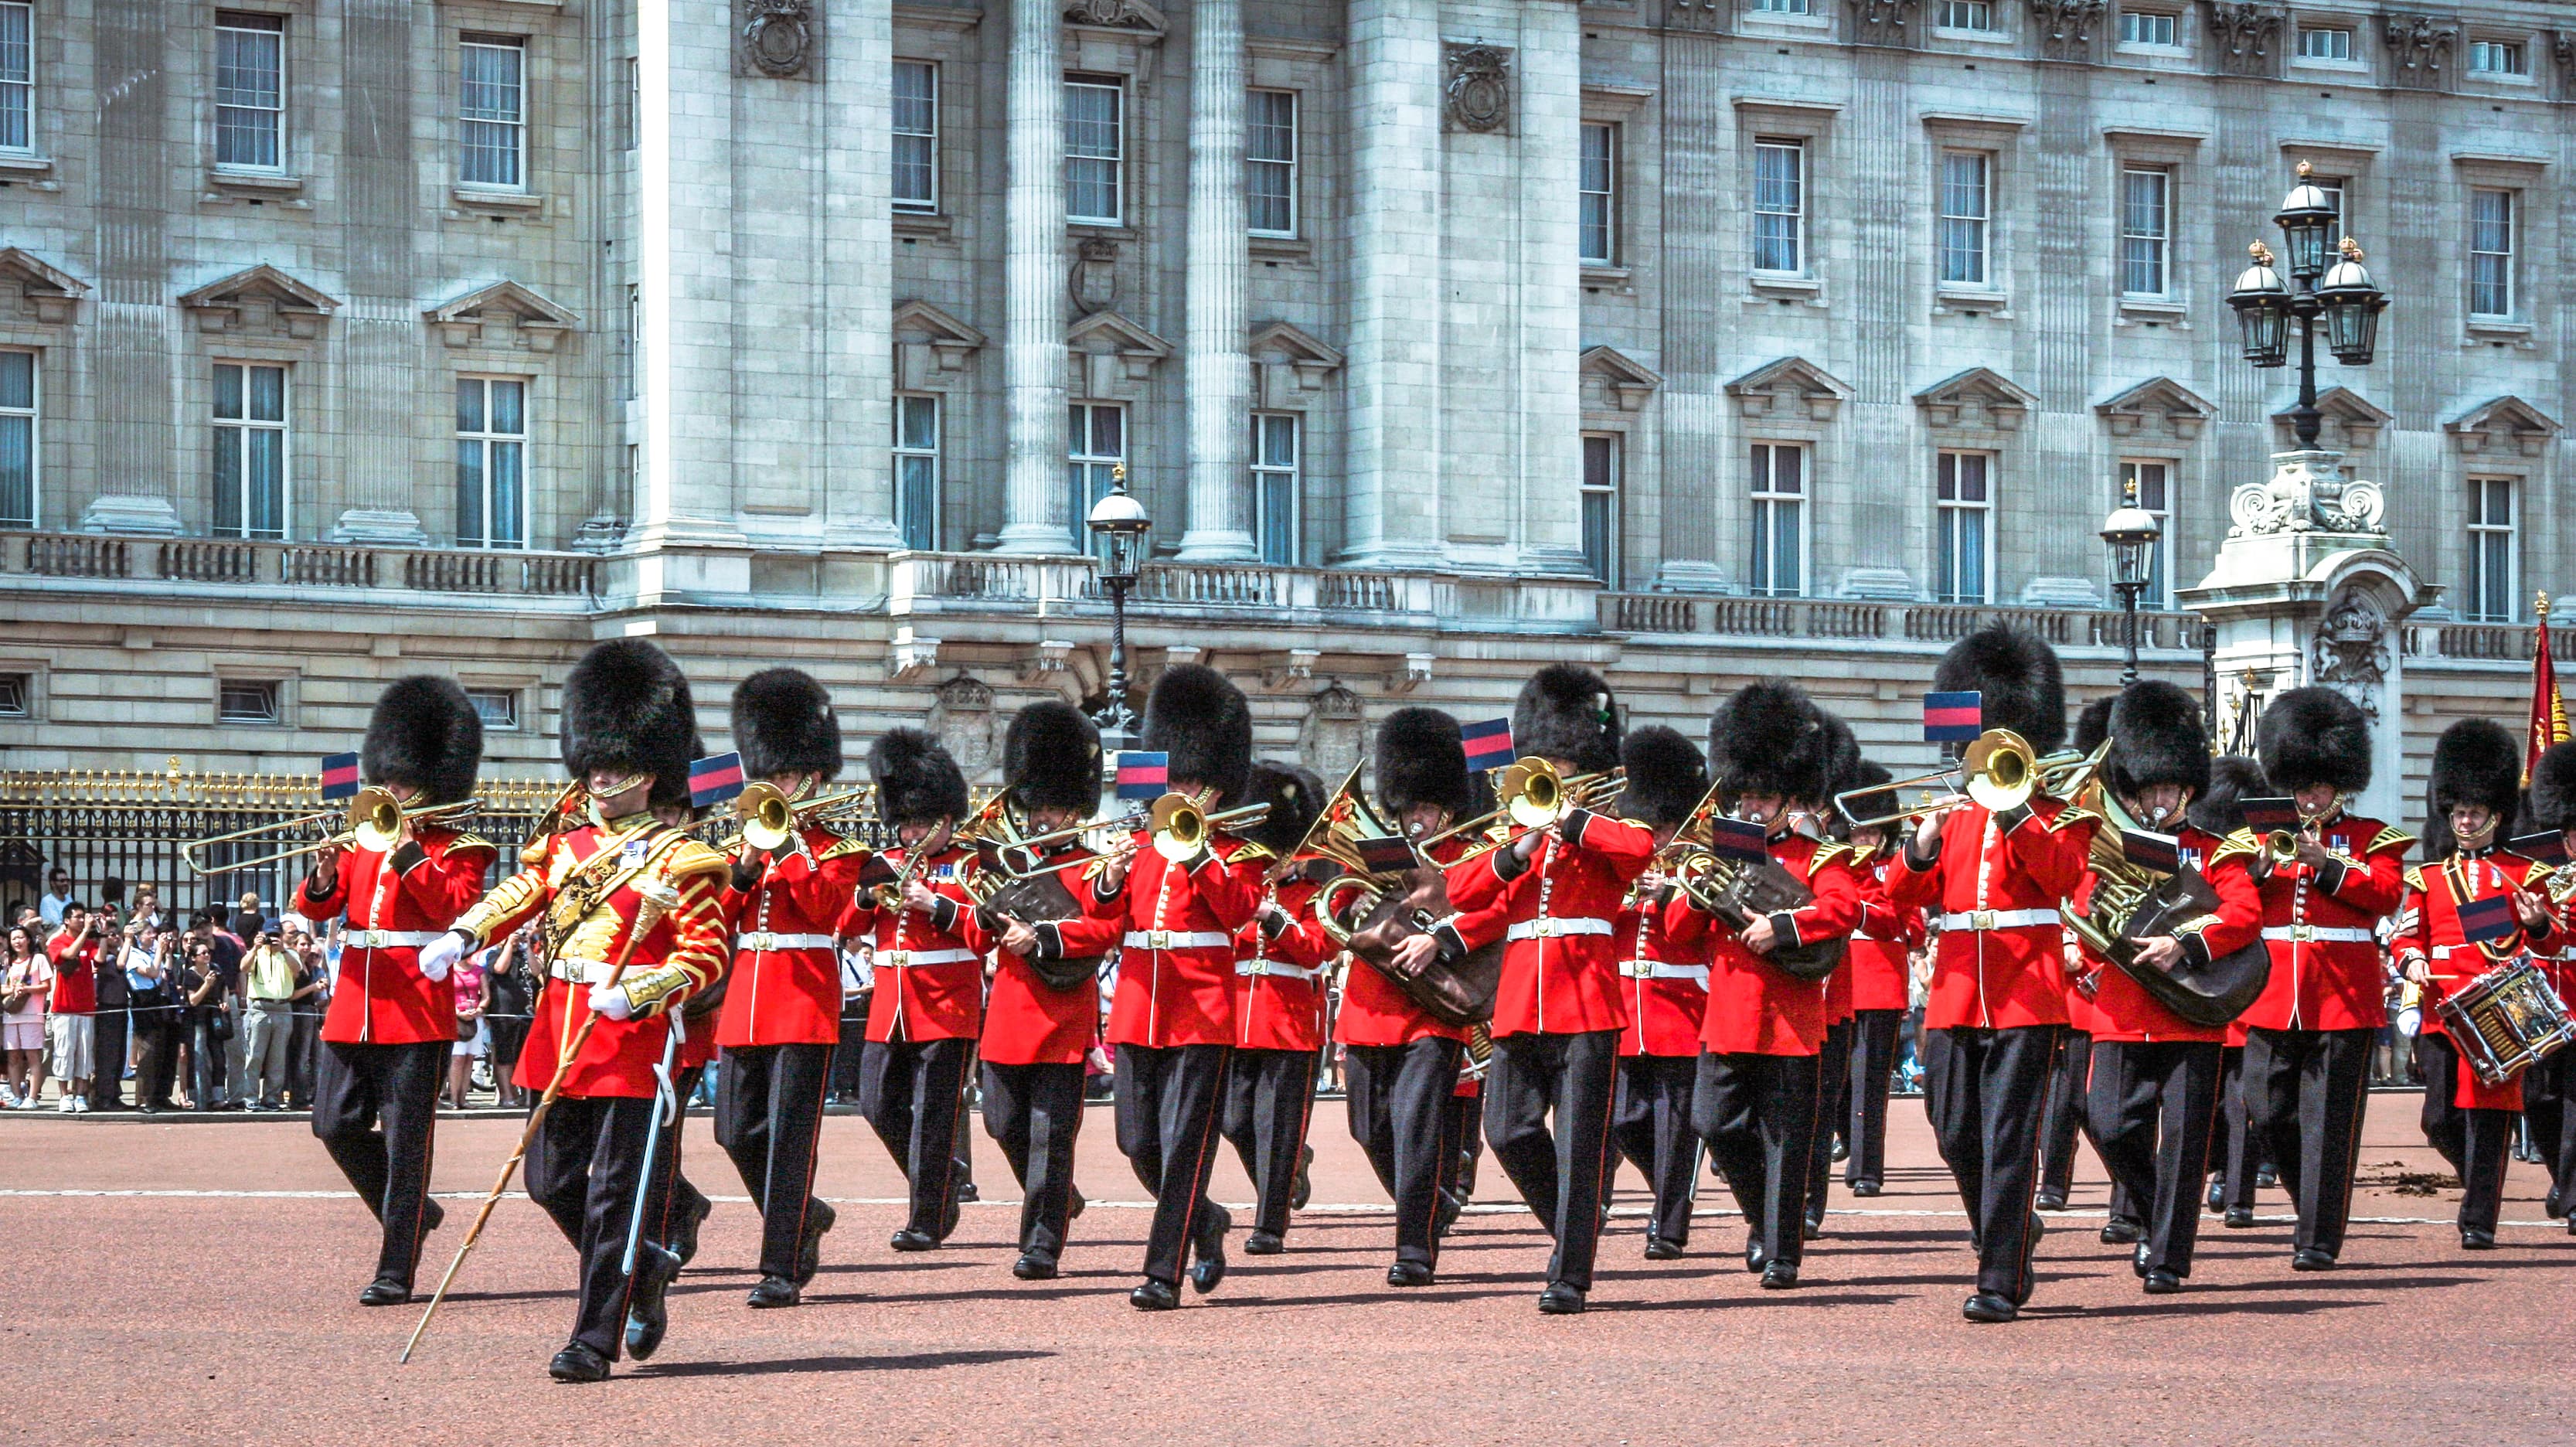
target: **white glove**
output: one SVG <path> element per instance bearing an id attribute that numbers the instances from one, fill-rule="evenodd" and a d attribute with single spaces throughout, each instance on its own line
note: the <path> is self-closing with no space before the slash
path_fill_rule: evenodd
<path id="1" fill-rule="evenodd" d="M 604 983 L 592 987 L 589 997 L 590 1009 L 611 1021 L 624 1021 L 632 1014 L 632 1004 L 622 984 L 613 986 Z"/>
<path id="2" fill-rule="evenodd" d="M 471 938 L 459 931 L 447 931 L 420 949 L 417 960 L 421 974 L 428 980 L 434 983 L 446 980 L 455 964 L 472 944 Z"/>

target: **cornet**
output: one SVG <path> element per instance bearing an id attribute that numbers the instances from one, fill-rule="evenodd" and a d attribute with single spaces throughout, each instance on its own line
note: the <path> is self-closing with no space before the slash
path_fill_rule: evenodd
<path id="1" fill-rule="evenodd" d="M 733 801 L 733 811 L 740 826 L 734 835 L 722 841 L 723 852 L 732 853 L 745 843 L 762 852 L 774 851 L 791 842 L 799 826 L 827 811 L 870 797 L 874 786 L 864 785 L 837 793 L 793 801 L 781 790 L 765 781 L 749 783 Z"/>
<path id="2" fill-rule="evenodd" d="M 355 846 L 381 853 L 392 852 L 406 823 L 415 824 L 451 819 L 475 812 L 483 806 L 476 798 L 408 809 L 386 788 L 371 786 L 359 791 L 344 811 L 323 810 L 280 821 L 196 840 L 181 845 L 182 860 L 199 876 L 210 876 L 265 866 L 329 849 Z M 343 813 L 343 829 L 331 837 L 250 859 L 209 866 L 198 859 L 198 851 L 217 845 L 252 838 L 287 833 L 336 814 Z"/>
<path id="3" fill-rule="evenodd" d="M 1166 859 L 1177 863 L 1196 856 L 1204 846 L 1207 836 L 1215 830 L 1259 823 L 1270 812 L 1268 803 L 1247 805 L 1211 814 L 1201 809 L 1188 795 L 1174 792 L 1160 796 L 1147 812 L 1152 846 Z"/>
<path id="4" fill-rule="evenodd" d="M 1502 806 L 1417 841 L 1424 852 L 1445 839 L 1486 830 L 1506 817 L 1523 830 L 1549 827 L 1575 808 L 1594 807 L 1624 787 L 1624 768 L 1564 777 L 1549 760 L 1529 755 L 1498 771 L 1496 787 Z"/>

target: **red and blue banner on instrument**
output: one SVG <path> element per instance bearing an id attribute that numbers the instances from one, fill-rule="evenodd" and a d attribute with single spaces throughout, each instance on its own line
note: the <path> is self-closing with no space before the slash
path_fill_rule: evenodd
<path id="1" fill-rule="evenodd" d="M 1506 767 L 1516 759 L 1509 718 L 1497 718 L 1464 725 L 1460 730 L 1468 768 L 1473 772 Z"/>
<path id="2" fill-rule="evenodd" d="M 1975 690 L 1934 692 L 1924 696 L 1923 737 L 1926 742 L 1963 742 L 1975 739 L 1983 731 L 1981 693 Z"/>
<path id="3" fill-rule="evenodd" d="M 2124 858 L 2133 865 L 2165 874 L 2177 873 L 2181 865 L 2180 843 L 2177 836 L 2139 829 L 2125 829 L 2120 833 Z"/>
<path id="4" fill-rule="evenodd" d="M 1396 873 L 1417 867 L 1420 861 L 1410 840 L 1395 835 L 1361 837 L 1355 844 L 1363 871 L 1373 875 L 1383 875 Z"/>
<path id="5" fill-rule="evenodd" d="M 322 798 L 326 803 L 352 799 L 359 791 L 361 784 L 360 756 L 356 753 L 340 753 L 322 756 L 321 765 Z"/>
<path id="6" fill-rule="evenodd" d="M 1149 802 L 1169 791 L 1168 754 L 1163 752 L 1122 751 L 1118 755 L 1115 783 L 1115 796 L 1122 802 Z"/>
<path id="7" fill-rule="evenodd" d="M 2554 829 L 2514 837 L 2508 841 L 2506 847 L 2512 852 L 2544 865 L 2557 866 L 2567 864 L 2571 859 L 2564 834 Z"/>
<path id="8" fill-rule="evenodd" d="M 694 760 L 689 767 L 689 782 L 692 807 L 702 809 L 734 799 L 742 793 L 746 782 L 740 757 L 735 751 Z"/>
<path id="9" fill-rule="evenodd" d="M 1753 821 L 1728 818 L 1717 818 L 1710 821 L 1710 851 L 1721 859 L 1739 863 L 1759 862 L 1769 855 L 1767 831 L 1763 825 Z"/>
<path id="10" fill-rule="evenodd" d="M 2244 827 L 2258 834 L 2297 828 L 2301 822 L 2295 801 L 2287 797 L 2246 798 L 2240 805 Z"/>
<path id="11" fill-rule="evenodd" d="M 2457 908 L 2464 939 L 2470 943 L 2487 943 L 2512 937 L 2521 927 L 2510 896 L 2499 894 L 2463 902 Z"/>

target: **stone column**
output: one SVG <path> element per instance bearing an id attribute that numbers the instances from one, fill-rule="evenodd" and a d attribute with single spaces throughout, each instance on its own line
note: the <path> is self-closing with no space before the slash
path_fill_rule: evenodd
<path id="1" fill-rule="evenodd" d="M 1518 567 L 1534 573 L 1581 573 L 1581 437 L 1579 208 L 1580 32 L 1575 5 L 1556 0 L 1522 7 L 1515 123 L 1520 191 L 1519 324 L 1522 525 Z"/>
<path id="2" fill-rule="evenodd" d="M 1189 464 L 1188 525 L 1177 554 L 1183 562 L 1249 561 L 1257 554 L 1250 526 L 1247 464 L 1250 363 L 1246 350 L 1245 297 L 1248 257 L 1244 180 L 1246 81 L 1240 0 L 1200 0 L 1191 8 L 1192 52 L 1185 342 Z"/>
<path id="3" fill-rule="evenodd" d="M 1004 370 L 1008 425 L 1006 520 L 999 537 L 1000 552 L 1060 555 L 1075 550 L 1073 531 L 1081 520 L 1067 518 L 1064 275 L 1065 200 L 1063 191 L 1062 0 L 1011 0 L 1007 152 Z"/>
<path id="4" fill-rule="evenodd" d="M 816 302 L 811 308 L 837 386 L 818 389 L 825 426 L 821 478 L 825 541 L 837 547 L 900 548 L 891 478 L 891 395 L 895 385 L 892 336 L 893 266 L 890 95 L 893 17 L 888 6 L 837 6 L 832 8 L 813 147 L 827 170 L 816 193 L 798 196 L 822 242 Z"/>

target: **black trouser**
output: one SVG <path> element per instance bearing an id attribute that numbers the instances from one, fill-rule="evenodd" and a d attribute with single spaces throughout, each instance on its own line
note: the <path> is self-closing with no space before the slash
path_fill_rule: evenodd
<path id="1" fill-rule="evenodd" d="M 1905 1013 L 1899 1010 L 1867 1010 L 1856 1012 L 1847 1088 L 1850 1103 L 1845 1185 L 1883 1185 L 1887 1111 L 1897 1044 Z"/>
<path id="2" fill-rule="evenodd" d="M 1484 1093 L 1481 1079 L 1475 1092 L 1459 1094 L 1453 1081 L 1446 1121 L 1444 1162 L 1449 1173 L 1444 1179 L 1444 1188 L 1455 1192 L 1463 1204 L 1473 1196 L 1485 1143 L 1481 1130 L 1484 1105 Z"/>
<path id="3" fill-rule="evenodd" d="M 1688 1243 L 1698 1142 L 1692 1112 L 1694 1084 L 1699 1068 L 1699 1056 L 1621 1056 L 1612 1131 L 1617 1150 L 1644 1175 L 1654 1195 L 1649 1235 L 1681 1246 Z"/>
<path id="4" fill-rule="evenodd" d="M 648 1198 L 644 1206 L 642 1238 L 674 1250 L 675 1218 L 682 1213 L 701 1213 L 712 1207 L 705 1197 L 684 1175 L 682 1167 L 686 1103 L 695 1093 L 706 1067 L 674 1068 L 673 1099 L 678 1104 L 661 1142 L 654 1150 L 652 1179 L 645 1184 Z"/>
<path id="5" fill-rule="evenodd" d="M 812 1195 L 823 1100 L 835 1048 L 830 1043 L 800 1043 L 725 1047 L 719 1062 L 714 1122 L 716 1140 L 732 1159 L 762 1220 L 760 1275 L 802 1282 L 801 1253 L 807 1222 L 819 1204 Z"/>
<path id="6" fill-rule="evenodd" d="M 2088 1128 L 2105 1167 L 2136 1209 L 2143 1206 L 2144 1248 L 2142 1270 L 2167 1270 L 2186 1278 L 2190 1273 L 2202 1207 L 2201 1194 L 2218 1105 L 2221 1043 L 2096 1041 L 2090 1046 Z"/>
<path id="7" fill-rule="evenodd" d="M 1820 1071 L 1815 1126 L 1811 1133 L 1810 1166 L 1805 1191 L 1804 1218 L 1821 1225 L 1827 1207 L 1834 1138 L 1847 1118 L 1850 1060 L 1853 1049 L 1854 1026 L 1848 1021 L 1829 1025 L 1819 1058 Z"/>
<path id="8" fill-rule="evenodd" d="M 2576 1049 L 2562 1048 L 2525 1071 L 2523 1085 L 2525 1100 L 2524 1117 L 2531 1141 L 2549 1175 L 2553 1216 L 2567 1214 L 2566 1196 L 2572 1181 L 2576 1183 L 2576 1103 L 2568 1099 L 2576 1090 Z"/>
<path id="9" fill-rule="evenodd" d="M 2456 1047 L 2446 1035 L 2426 1032 L 2416 1036 L 2416 1057 L 2426 1082 L 2420 1122 L 2427 1141 L 2460 1176 L 2464 1189 L 2458 1217 L 2459 1230 L 2495 1233 L 2508 1162 L 2515 1111 L 2462 1107 L 2453 1103 L 2465 1070 Z"/>
<path id="10" fill-rule="evenodd" d="M 2249 1099 L 2245 1086 L 2245 1047 L 2225 1046 L 2222 1064 L 2220 1122 L 2214 1135 L 2211 1167 L 2223 1173 L 2222 1206 L 2250 1210 L 2256 1197 L 2255 1176 L 2264 1154 L 2251 1124 Z"/>
<path id="11" fill-rule="evenodd" d="M 1084 1116 L 1084 1066 L 1081 1062 L 1014 1065 L 981 1062 L 982 1112 L 986 1130 L 1000 1146 L 1024 1193 L 1018 1245 L 1023 1252 L 1053 1261 L 1059 1258 L 1068 1237 L 1076 1141 Z"/>
<path id="12" fill-rule="evenodd" d="M 1819 1057 L 1704 1052 L 1698 1059 L 1692 1102 L 1694 1126 L 1748 1222 L 1748 1244 L 1768 1260 L 1785 1261 L 1794 1268 L 1802 1260 L 1804 1203 L 1818 1119 L 1822 1066 Z"/>
<path id="13" fill-rule="evenodd" d="M 122 1110 L 126 1108 L 122 1093 L 130 1016 L 126 1007 L 102 1007 L 94 1014 L 93 1072 L 88 1100 L 92 1110 Z"/>
<path id="14" fill-rule="evenodd" d="M 1254 1229 L 1282 1236 L 1288 1228 L 1294 1187 L 1307 1135 L 1317 1072 L 1317 1052 L 1305 1050 L 1234 1048 L 1221 1127 L 1257 1190 Z"/>
<path id="15" fill-rule="evenodd" d="M 1118 1143 L 1137 1176 L 1156 1201 L 1148 1236 L 1144 1275 L 1168 1285 L 1178 1285 L 1193 1240 L 1217 1209 L 1206 1197 L 1233 1048 L 1222 1044 L 1152 1047 L 1121 1043 L 1115 1050 L 1116 1080 L 1115 1120 Z"/>
<path id="16" fill-rule="evenodd" d="M 532 1022 L 527 1019 L 504 1019 L 494 1018 L 489 1020 L 491 1033 L 490 1050 L 493 1078 L 506 1103 L 519 1060 L 529 1034 Z"/>
<path id="17" fill-rule="evenodd" d="M 2245 1052 L 2241 1085 L 2254 1130 L 2292 1196 L 2298 1216 L 2293 1249 L 2319 1249 L 2338 1256 L 2345 1238 L 2377 1029 L 2360 1028 L 2332 1031 L 2250 1029 Z"/>
<path id="18" fill-rule="evenodd" d="M 614 1362 L 621 1353 L 631 1278 L 624 1269 L 624 1253 L 643 1187 L 644 1159 L 660 1108 L 654 1098 L 579 1098 L 560 1095 L 547 1112 L 529 1148 L 525 1164 L 528 1191 L 580 1253 L 579 1291 L 573 1338 Z M 675 1175 L 676 1155 L 665 1155 Z"/>
<path id="19" fill-rule="evenodd" d="M 1463 1143 L 1456 1127 L 1462 1115 L 1453 1105 L 1463 1042 L 1433 1035 L 1399 1045 L 1351 1045 L 1344 1048 L 1349 1130 L 1396 1206 L 1396 1259 L 1435 1267 L 1438 1253 L 1436 1229 L 1441 1189 L 1454 1180 Z"/>
<path id="20" fill-rule="evenodd" d="M 323 1018 L 318 1010 L 296 1009 L 291 1016 L 287 1102 L 291 1109 L 310 1109 L 316 1097 L 319 1066 L 320 1034 Z M 506 1078 L 496 1072 L 496 1081 Z"/>
<path id="21" fill-rule="evenodd" d="M 955 1198 L 955 1148 L 957 1117 L 963 1105 L 967 1060 L 975 1042 L 964 1037 L 924 1041 L 870 1041 L 863 1048 L 859 1089 L 861 1110 L 905 1174 L 909 1184 L 910 1210 L 907 1229 L 944 1239 Z"/>
<path id="22" fill-rule="evenodd" d="M 2091 1039 L 2087 1033 L 2069 1028 L 2064 1031 L 2052 1061 L 2041 1147 L 2039 1192 L 2063 1198 L 2071 1192 L 2079 1130 L 2085 1120 Z"/>
<path id="23" fill-rule="evenodd" d="M 2032 1287 L 2033 1206 L 2040 1128 L 2055 1051 L 2065 1027 L 2047 1025 L 2002 1029 L 1955 1027 L 1926 1031 L 1924 1057 L 1928 1113 L 1943 1156 L 1954 1175 L 1979 1249 L 1978 1291 L 2025 1303 Z"/>
<path id="24" fill-rule="evenodd" d="M 855 997 L 858 1003 L 844 1002 L 844 1012 L 840 1021 L 840 1036 L 832 1073 L 831 1092 L 836 1098 L 855 1099 L 860 1087 L 860 1068 L 864 1053 L 867 1017 L 866 996 Z"/>
<path id="25" fill-rule="evenodd" d="M 311 1127 L 353 1188 L 382 1224 L 382 1241 L 375 1276 L 409 1285 L 413 1280 L 421 1237 L 425 1234 L 427 1192 L 432 1163 L 437 1096 L 444 1080 L 453 1042 L 436 1040 L 404 1044 L 325 1042 Z M 219 1044 L 211 1058 L 221 1060 Z"/>
<path id="26" fill-rule="evenodd" d="M 1522 1033 L 1494 1037 L 1494 1053 L 1485 1083 L 1484 1126 L 1495 1155 L 1523 1199 L 1549 1229 L 1557 1244 L 1549 1267 L 1549 1280 L 1589 1292 L 1612 1159 L 1609 1126 L 1614 1101 L 1619 1029 L 1575 1033 Z"/>
<path id="27" fill-rule="evenodd" d="M 175 1010 L 165 1007 L 140 1010 L 134 1015 L 134 1031 L 137 1047 L 135 1095 L 137 1105 L 157 1109 L 172 1109 L 171 1093 L 175 1080 L 181 1019 Z"/>

